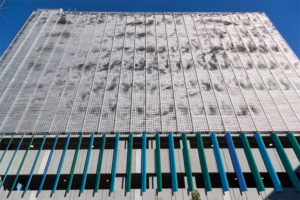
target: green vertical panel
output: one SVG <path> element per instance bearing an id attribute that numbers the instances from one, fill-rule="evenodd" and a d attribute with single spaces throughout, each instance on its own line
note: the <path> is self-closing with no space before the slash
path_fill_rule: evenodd
<path id="1" fill-rule="evenodd" d="M 71 137 L 71 133 L 68 133 L 68 136 L 65 144 L 64 149 L 62 153 L 59 165 L 57 171 L 55 181 L 53 186 L 51 195 L 56 192 L 60 177 L 64 162 L 65 157 L 68 149 L 69 143 Z"/>
<path id="2" fill-rule="evenodd" d="M 161 164 L 160 147 L 160 134 L 158 133 L 157 132 L 155 137 L 156 139 L 155 159 L 156 172 L 157 178 L 157 192 L 161 192 L 162 190 L 162 177 Z"/>
<path id="3" fill-rule="evenodd" d="M 299 161 L 300 161 L 300 146 L 295 136 L 292 132 L 291 132 L 287 134 L 287 136 L 290 142 L 291 143 L 295 153 Z"/>
<path id="4" fill-rule="evenodd" d="M 193 180 L 192 175 L 192 170 L 191 166 L 189 150 L 188 145 L 186 133 L 183 133 L 182 136 L 183 149 L 184 161 L 185 168 L 188 184 L 188 188 L 190 192 L 194 190 Z"/>
<path id="5" fill-rule="evenodd" d="M 0 185 L 0 189 L 1 189 L 5 182 L 10 170 L 15 158 L 15 156 L 16 156 L 23 141 L 24 137 L 25 134 L 23 134 L 18 144 L 18 145 L 10 159 L 10 160 L 4 175 L 5 176 L 1 177 Z"/>
<path id="6" fill-rule="evenodd" d="M 97 170 L 96 174 L 97 174 L 96 182 L 94 190 L 95 193 L 99 191 L 98 190 L 100 185 L 101 171 L 103 159 L 105 147 L 106 141 L 106 134 L 103 134 L 102 139 L 101 148 L 99 154 L 98 161 Z"/>
<path id="7" fill-rule="evenodd" d="M 204 147 L 202 137 L 200 133 L 197 133 L 197 134 L 196 138 L 198 151 L 199 157 L 201 168 L 201 170 L 203 174 L 205 186 L 206 191 L 211 191 L 212 189 L 210 178 L 207 165 L 206 158 L 204 150 Z"/>
<path id="8" fill-rule="evenodd" d="M 74 155 L 72 164 L 70 172 L 70 177 L 67 187 L 66 193 L 69 193 L 71 189 L 73 179 L 74 175 L 75 168 L 78 156 L 79 150 L 81 145 L 82 139 L 82 132 L 79 137 L 79 139 L 76 150 L 75 149 L 75 153 Z"/>
<path id="9" fill-rule="evenodd" d="M 127 159 L 126 176 L 125 191 L 128 192 L 132 191 L 131 190 L 131 177 L 132 169 L 131 171 L 132 167 L 132 156 L 133 140 L 133 135 L 131 132 L 129 135 L 128 146 L 127 155 Z"/>
<path id="10" fill-rule="evenodd" d="M 19 175 L 21 171 L 26 158 L 29 150 L 33 142 L 35 135 L 36 134 L 33 134 L 29 144 L 28 145 L 26 150 L 21 161 L 21 162 L 17 171 L 16 176 L 11 187 L 9 191 L 8 197 L 9 197 L 12 191 L 13 191 L 18 180 Z"/>
<path id="11" fill-rule="evenodd" d="M 4 134 L 1 134 L 0 143 L 0 145 L 3 138 Z"/>
<path id="12" fill-rule="evenodd" d="M 287 156 L 282 144 L 277 134 L 272 132 L 271 137 L 274 143 L 276 149 L 284 167 L 294 187 L 297 192 L 300 192 L 300 182 L 290 162 L 288 157 Z"/>
<path id="13" fill-rule="evenodd" d="M 5 156 L 7 151 L 9 148 L 13 140 L 14 135 L 12 135 L 7 146 L 6 147 L 2 155 L 1 154 L 0 163 L 0 165 Z"/>
<path id="14" fill-rule="evenodd" d="M 239 136 L 242 141 L 242 142 L 244 149 L 245 154 L 249 165 L 252 173 L 254 177 L 257 187 L 258 191 L 265 191 L 265 188 L 263 183 L 262 178 L 260 174 L 257 166 L 255 162 L 254 157 L 251 150 L 250 145 L 248 141 L 247 136 L 243 133 L 241 133 L 240 136 Z"/>

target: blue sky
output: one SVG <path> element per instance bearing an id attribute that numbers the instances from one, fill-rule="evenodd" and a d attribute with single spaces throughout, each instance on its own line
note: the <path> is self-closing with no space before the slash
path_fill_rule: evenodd
<path id="1" fill-rule="evenodd" d="M 295 52 L 300 58 L 300 0 L 6 0 L 4 7 L 0 11 L 0 55 L 3 53 L 33 10 L 40 8 L 62 8 L 65 10 L 92 11 L 185 11 L 261 11 L 266 12 L 281 33 Z"/>

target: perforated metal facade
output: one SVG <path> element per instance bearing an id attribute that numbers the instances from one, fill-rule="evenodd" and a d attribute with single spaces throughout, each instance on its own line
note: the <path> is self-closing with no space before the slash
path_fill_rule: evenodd
<path id="1" fill-rule="evenodd" d="M 37 10 L 29 19 L 0 60 L 0 199 L 27 200 L 70 199 L 89 199 L 118 200 L 123 199 L 150 200 L 191 199 L 191 191 L 198 191 L 202 199 L 222 199 L 226 200 L 253 199 L 300 199 L 300 133 L 300 64 L 299 60 L 264 13 L 94 13 L 64 12 L 60 10 Z"/>
<path id="2" fill-rule="evenodd" d="M 219 131 L 298 131 L 300 127 L 300 77 L 300 67 L 299 60 L 286 43 L 264 13 L 78 13 L 64 13 L 58 10 L 40 10 L 33 14 L 3 57 L 0 64 L 0 132 L 153 132 L 158 131 L 163 132 L 172 131 L 176 132 Z"/>

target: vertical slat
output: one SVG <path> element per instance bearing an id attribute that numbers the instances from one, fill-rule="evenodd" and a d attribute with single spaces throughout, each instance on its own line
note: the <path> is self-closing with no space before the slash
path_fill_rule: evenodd
<path id="1" fill-rule="evenodd" d="M 147 165 L 146 160 L 147 162 L 146 154 L 147 144 L 147 140 L 146 133 L 143 133 L 142 138 L 142 190 L 140 191 L 145 192 L 146 192 L 147 186 L 147 168 L 146 170 Z"/>
<path id="2" fill-rule="evenodd" d="M 26 150 L 24 154 L 18 169 L 16 175 L 15 180 L 14 178 L 13 184 L 12 184 L 8 194 L 8 198 L 9 197 L 11 193 L 14 189 L 18 179 L 19 175 L 21 171 L 26 158 L 29 150 L 30 149 L 34 139 L 35 135 L 36 134 L 33 134 L 29 144 L 28 145 Z"/>
<path id="3" fill-rule="evenodd" d="M 294 187 L 297 192 L 300 192 L 300 182 L 289 160 L 281 142 L 279 138 L 276 133 L 272 133 L 271 136 L 272 139 L 274 143 L 276 149 L 284 167 Z"/>
<path id="4" fill-rule="evenodd" d="M 4 134 L 1 134 L 0 143 L 0 145 L 3 138 Z"/>
<path id="5" fill-rule="evenodd" d="M 221 179 L 223 190 L 225 192 L 229 191 L 229 185 L 225 170 L 225 169 L 219 146 L 217 138 L 216 133 L 212 133 L 211 135 L 211 139 L 213 144 L 213 148 L 217 165 L 217 166 Z"/>
<path id="6" fill-rule="evenodd" d="M 7 146 L 6 147 L 2 155 L 1 154 L 0 163 L 0 165 L 5 156 L 7 151 L 9 148 L 11 144 L 14 137 L 14 135 L 12 135 Z"/>
<path id="7" fill-rule="evenodd" d="M 86 183 L 87 174 L 89 166 L 90 157 L 94 141 L 94 133 L 92 133 L 90 139 L 88 150 L 85 163 L 83 174 L 83 177 L 80 189 L 80 194 L 84 192 Z"/>
<path id="8" fill-rule="evenodd" d="M 65 157 L 68 147 L 70 140 L 71 135 L 69 132 L 66 143 L 65 144 L 64 150 L 63 150 L 61 158 L 57 172 L 56 178 L 54 184 L 52 191 L 52 193 L 55 193 L 56 191 L 60 176 L 64 161 Z"/>
<path id="9" fill-rule="evenodd" d="M 115 186 L 115 182 L 117 166 L 118 154 L 118 149 L 120 133 L 118 132 L 115 137 L 115 142 L 114 149 L 113 160 L 111 173 L 111 177 L 110 192 L 114 192 Z"/>
<path id="10" fill-rule="evenodd" d="M 194 190 L 193 179 L 192 175 L 192 171 L 190 157 L 188 145 L 186 133 L 183 133 L 182 136 L 183 149 L 184 161 L 186 174 L 188 182 L 188 188 L 190 192 Z"/>
<path id="11" fill-rule="evenodd" d="M 292 132 L 291 132 L 287 134 L 287 136 L 289 140 L 292 145 L 294 151 L 297 156 L 297 157 L 300 162 L 300 146 L 296 138 Z"/>
<path id="12" fill-rule="evenodd" d="M 228 146 L 229 151 L 232 161 L 234 169 L 238 179 L 239 184 L 241 191 L 247 191 L 247 185 L 243 174 L 242 169 L 240 165 L 238 157 L 236 152 L 234 143 L 232 137 L 230 133 L 226 133 L 225 135 Z"/>
<path id="13" fill-rule="evenodd" d="M 170 165 L 172 177 L 172 186 L 173 192 L 177 192 L 178 190 L 178 183 L 177 176 L 176 163 L 175 159 L 174 144 L 174 140 L 173 133 L 169 133 L 168 137 L 169 143 L 169 151 Z"/>
<path id="14" fill-rule="evenodd" d="M 160 146 L 160 133 L 157 132 L 155 138 L 156 142 L 155 157 L 156 174 L 157 176 L 157 192 L 161 192 L 162 190 L 162 176 L 161 163 Z"/>
<path id="15" fill-rule="evenodd" d="M 74 174 L 75 169 L 78 156 L 78 155 L 80 148 L 82 140 L 82 132 L 79 137 L 79 139 L 75 152 L 74 157 L 72 163 L 71 169 L 70 172 L 70 176 L 67 188 L 66 193 L 69 193 L 71 189 L 73 180 Z"/>
<path id="16" fill-rule="evenodd" d="M 103 134 L 102 138 L 101 147 L 99 154 L 97 168 L 97 173 L 96 171 L 97 176 L 94 190 L 94 193 L 97 193 L 100 185 L 101 173 L 103 159 L 105 147 L 106 141 L 106 134 Z"/>
<path id="17" fill-rule="evenodd" d="M 14 152 L 12 157 L 11 157 L 10 161 L 6 170 L 3 178 L 0 183 L 0 190 L 4 184 L 10 170 L 12 164 L 19 149 L 23 141 L 24 135 L 26 134 L 23 134 L 21 140 L 19 142 L 17 147 Z"/>
<path id="18" fill-rule="evenodd" d="M 127 159 L 126 176 L 126 183 L 125 188 L 126 192 L 130 192 L 131 190 L 131 181 L 132 165 L 132 156 L 133 140 L 133 135 L 131 132 L 129 135 L 128 147 L 127 154 Z"/>
<path id="19" fill-rule="evenodd" d="M 56 134 L 55 140 L 52 148 L 49 155 L 45 168 L 43 174 L 42 180 L 38 189 L 37 194 L 37 195 L 42 191 L 43 187 L 47 174 L 47 172 L 49 168 L 53 154 L 56 147 L 56 146 L 58 139 L 58 134 Z"/>
<path id="20" fill-rule="evenodd" d="M 201 168 L 201 170 L 203 174 L 205 187 L 206 191 L 211 191 L 212 189 L 210 178 L 207 165 L 206 158 L 204 150 L 204 147 L 202 137 L 200 133 L 197 133 L 196 138 L 197 146 L 199 157 Z"/>
<path id="21" fill-rule="evenodd" d="M 261 136 L 259 132 L 255 133 L 255 138 L 258 145 L 259 149 L 264 161 L 266 167 L 270 175 L 276 191 L 283 191 L 283 189 L 280 181 L 275 170 L 269 155 L 266 149 L 266 147 Z"/>
<path id="22" fill-rule="evenodd" d="M 258 191 L 265 191 L 264 182 L 263 184 L 262 178 L 260 174 L 257 166 L 255 162 L 254 157 L 251 150 L 250 145 L 248 141 L 247 136 L 246 137 L 245 133 L 241 133 L 240 136 L 239 136 L 242 141 L 243 146 L 244 148 L 245 154 L 250 167 L 252 173 L 254 177 L 257 187 Z"/>
<path id="23" fill-rule="evenodd" d="M 32 167 L 30 173 L 29 177 L 23 192 L 22 197 L 25 195 L 30 185 L 33 175 L 34 171 L 40 155 L 44 146 L 47 136 L 47 135 L 45 132 L 43 140 L 40 147 L 35 159 Z"/>

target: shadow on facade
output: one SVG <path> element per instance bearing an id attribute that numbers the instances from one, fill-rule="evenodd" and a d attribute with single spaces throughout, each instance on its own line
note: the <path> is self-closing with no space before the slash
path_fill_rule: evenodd
<path id="1" fill-rule="evenodd" d="M 290 185 L 290 187 L 285 187 L 283 192 L 277 192 L 273 189 L 275 188 L 268 188 L 266 189 L 267 197 L 268 200 L 299 200 L 300 198 L 300 192 L 296 192 L 296 191 L 293 187 L 291 182 L 290 181 L 289 177 L 286 177 L 286 180 L 283 181 L 287 181 L 290 182 L 284 185 Z M 296 172 L 299 172 L 300 170 L 300 164 L 296 170 Z M 298 177 L 300 180 L 299 174 Z"/>

